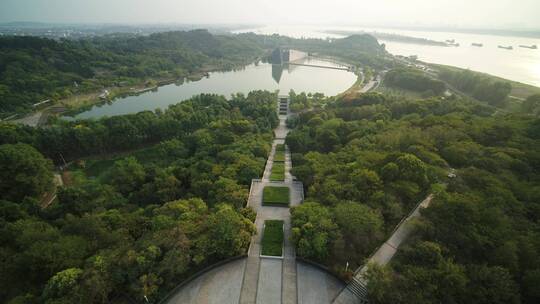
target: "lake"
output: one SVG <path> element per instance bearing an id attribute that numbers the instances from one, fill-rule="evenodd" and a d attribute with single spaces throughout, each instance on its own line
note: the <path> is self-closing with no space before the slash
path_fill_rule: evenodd
<path id="1" fill-rule="evenodd" d="M 451 47 L 433 46 L 380 40 L 381 44 L 385 42 L 387 51 L 395 55 L 417 55 L 420 60 L 427 62 L 454 66 L 469 69 L 536 86 L 540 86 L 540 49 L 530 49 L 520 48 L 519 45 L 536 45 L 540 48 L 540 39 L 511 36 L 488 35 L 434 31 L 420 31 L 385 28 L 314 26 L 267 26 L 265 27 L 238 30 L 234 32 L 247 32 L 251 31 L 260 34 L 279 34 L 299 38 L 303 37 L 308 38 L 340 38 L 344 35 L 330 34 L 325 31 L 359 31 L 388 33 L 440 41 L 453 40 L 461 45 L 457 47 Z M 513 46 L 513 50 L 498 49 L 498 45 L 507 46 Z M 484 47 L 473 47 L 471 43 L 482 43 Z"/>
<path id="2" fill-rule="evenodd" d="M 334 96 L 350 88 L 355 82 L 357 78 L 355 74 L 347 71 L 304 66 L 289 66 L 273 65 L 266 63 L 258 63 L 249 65 L 239 70 L 223 72 L 211 72 L 209 76 L 198 81 L 186 82 L 182 84 L 171 84 L 160 87 L 156 92 L 147 92 L 137 96 L 130 96 L 116 99 L 112 102 L 93 106 L 90 110 L 80 113 L 74 117 L 63 117 L 69 120 L 95 118 L 133 113 L 147 110 L 164 109 L 169 105 L 185 100 L 202 93 L 213 93 L 228 96 L 235 93 L 247 93 L 254 90 L 265 90 L 274 91 L 279 90 L 279 94 L 288 94 L 291 89 L 297 92 L 323 93 L 328 96 Z M 301 63 L 334 67 L 340 67 L 335 63 L 318 59 L 306 58 Z"/>

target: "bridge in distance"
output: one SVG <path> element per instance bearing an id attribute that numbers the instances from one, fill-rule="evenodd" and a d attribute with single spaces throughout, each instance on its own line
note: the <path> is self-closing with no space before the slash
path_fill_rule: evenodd
<path id="1" fill-rule="evenodd" d="M 272 52 L 271 59 L 271 64 L 278 64 L 282 65 L 283 64 L 314 67 L 338 70 L 350 71 L 354 71 L 354 66 L 345 66 L 341 67 L 312 64 L 302 62 L 306 57 L 310 57 L 312 55 L 306 53 L 282 47 L 278 47 Z"/>

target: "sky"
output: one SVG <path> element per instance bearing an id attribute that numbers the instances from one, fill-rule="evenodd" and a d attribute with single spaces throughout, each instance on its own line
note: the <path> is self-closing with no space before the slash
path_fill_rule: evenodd
<path id="1" fill-rule="evenodd" d="M 176 23 L 203 24 L 311 24 L 399 26 L 428 26 L 474 28 L 517 28 L 540 29 L 540 0 L 324 0 L 143 0 L 0 0 L 0 22 L 28 21 L 33 22 L 76 23 Z"/>

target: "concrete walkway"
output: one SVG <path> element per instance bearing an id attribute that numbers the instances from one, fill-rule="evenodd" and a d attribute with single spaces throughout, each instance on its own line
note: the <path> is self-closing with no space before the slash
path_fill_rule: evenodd
<path id="1" fill-rule="evenodd" d="M 374 263 L 383 266 L 390 262 L 390 261 L 397 252 L 398 249 L 401 245 L 410 235 L 414 231 L 409 222 L 421 216 L 420 215 L 420 210 L 428 207 L 433 199 L 432 193 L 420 202 L 412 212 L 399 223 L 389 239 L 380 246 L 364 265 L 359 268 L 354 275 L 354 279 L 351 284 L 356 284 L 354 280 L 364 286 L 367 284 L 365 277 L 369 264 Z M 346 288 L 336 298 L 332 303 L 335 304 L 348 304 L 367 303 L 367 299 L 361 299 L 355 296 L 351 292 L 351 288 Z"/>
<path id="2" fill-rule="evenodd" d="M 289 208 L 269 206 L 262 206 L 263 189 L 268 186 L 290 187 L 290 206 L 295 206 L 301 203 L 303 199 L 303 188 L 300 183 L 294 182 L 290 170 L 292 166 L 290 152 L 286 147 L 285 156 L 285 179 L 281 182 L 276 182 L 269 179 L 274 161 L 275 152 L 277 144 L 283 144 L 289 130 L 286 126 L 287 115 L 279 115 L 279 125 L 274 131 L 276 137 L 273 144 L 262 179 L 253 181 L 248 202 L 248 206 L 252 207 L 257 213 L 255 224 L 257 229 L 257 234 L 253 236 L 248 253 L 248 262 L 246 267 L 240 299 L 241 304 L 253 303 L 266 304 L 280 303 L 297 304 L 297 271 L 294 244 L 290 241 L 291 235 L 291 221 Z M 262 235 L 265 220 L 282 220 L 284 224 L 284 241 L 283 256 L 279 259 L 260 257 Z M 287 97 L 287 104 L 290 102 Z"/>

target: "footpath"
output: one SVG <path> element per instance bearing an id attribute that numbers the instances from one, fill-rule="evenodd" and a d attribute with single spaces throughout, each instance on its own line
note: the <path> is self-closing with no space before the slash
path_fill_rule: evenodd
<path id="1" fill-rule="evenodd" d="M 240 304 L 251 304 L 255 303 L 262 304 L 297 304 L 297 270 L 294 246 L 290 241 L 291 231 L 291 222 L 290 207 L 299 205 L 303 200 L 303 184 L 294 180 L 290 172 L 292 165 L 290 151 L 285 146 L 285 159 L 284 163 L 285 177 L 283 181 L 274 181 L 270 180 L 277 145 L 285 144 L 285 139 L 289 130 L 286 125 L 288 115 L 289 97 L 280 97 L 277 110 L 279 114 L 279 125 L 274 131 L 276 136 L 273 142 L 271 152 L 268 159 L 262 179 L 252 181 L 248 202 L 248 206 L 252 207 L 257 213 L 255 224 L 258 233 L 252 237 L 248 255 L 240 296 Z M 261 244 L 265 220 L 282 220 L 284 224 L 284 236 L 283 253 L 281 257 L 273 257 L 261 256 Z M 263 206 L 263 191 L 266 186 L 289 187 L 290 203 L 288 207 L 270 206 Z"/>

